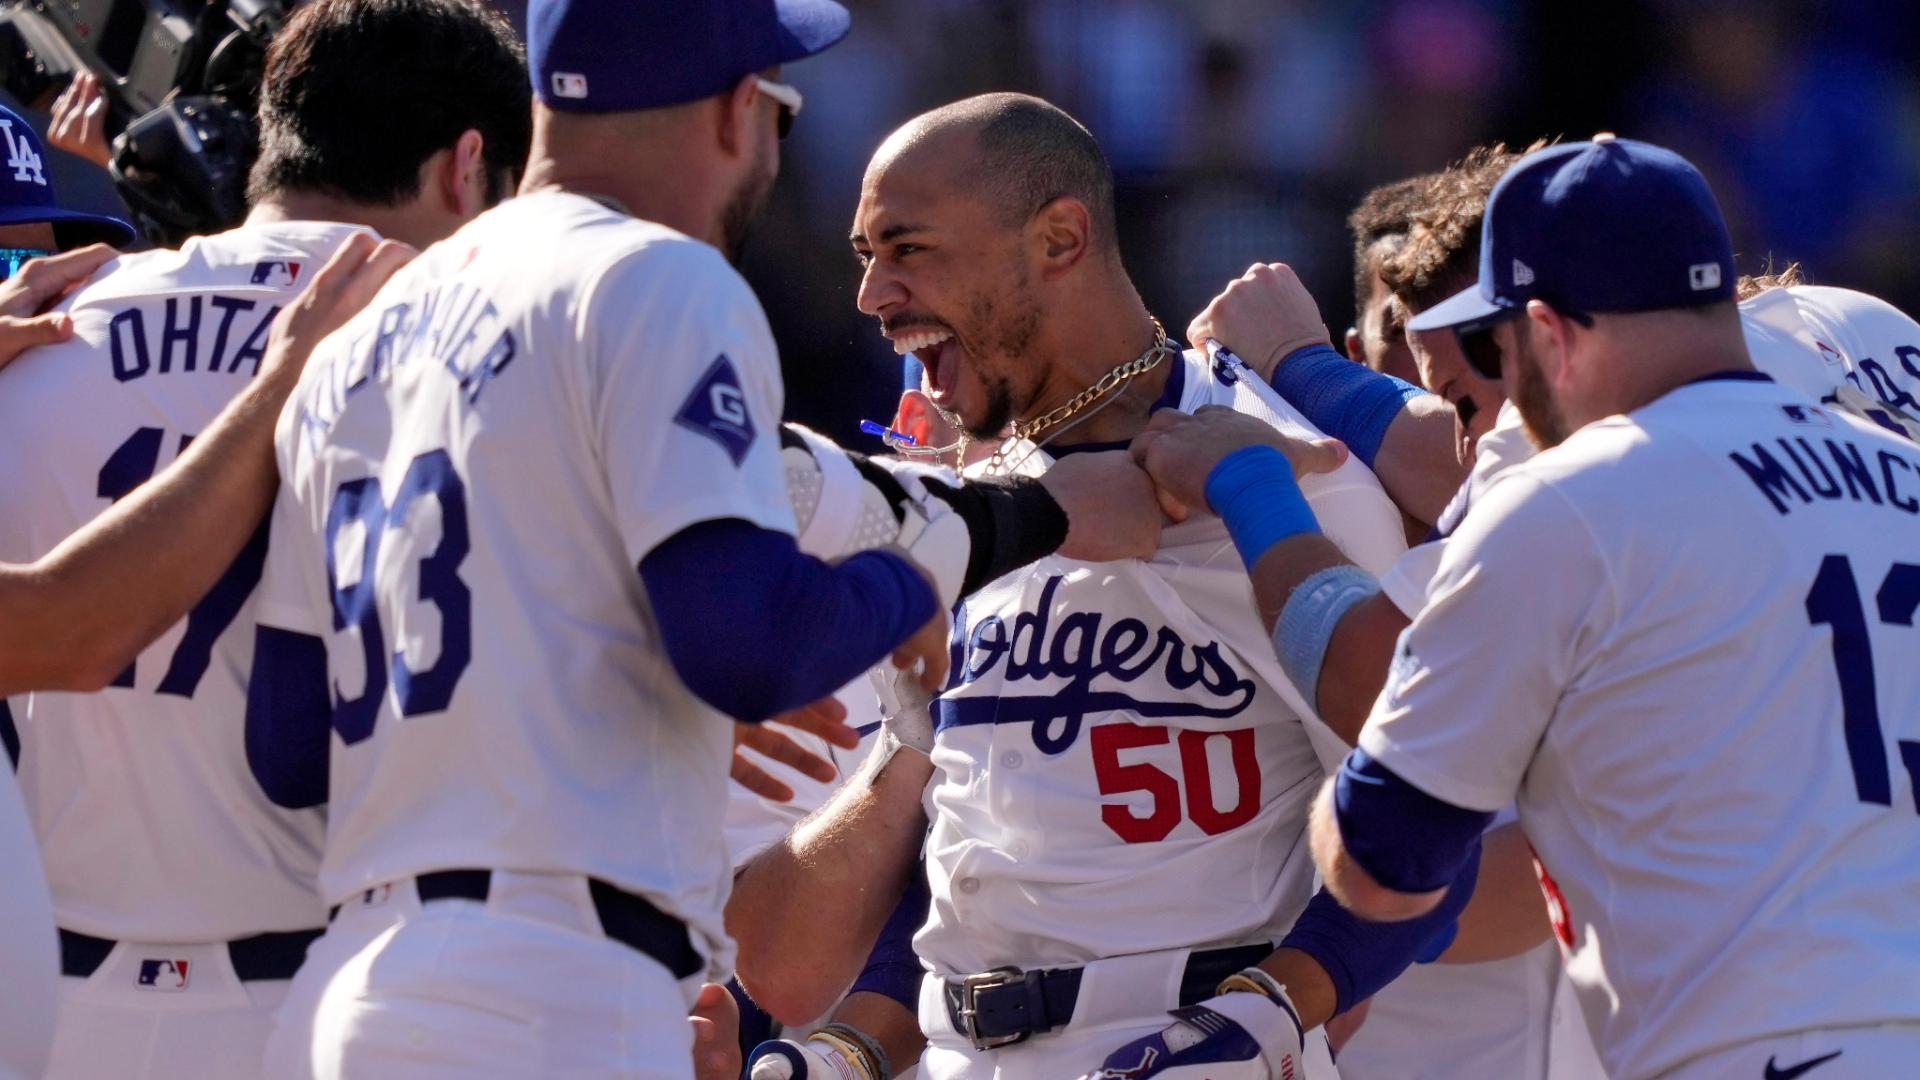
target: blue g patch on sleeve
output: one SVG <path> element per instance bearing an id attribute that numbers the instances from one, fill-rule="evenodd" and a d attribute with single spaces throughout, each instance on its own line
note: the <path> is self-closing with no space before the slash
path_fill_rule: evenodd
<path id="1" fill-rule="evenodd" d="M 728 358 L 723 354 L 717 356 L 675 415 L 676 424 L 714 440 L 728 453 L 736 467 L 741 464 L 754 440 L 756 433 L 736 371 Z"/>

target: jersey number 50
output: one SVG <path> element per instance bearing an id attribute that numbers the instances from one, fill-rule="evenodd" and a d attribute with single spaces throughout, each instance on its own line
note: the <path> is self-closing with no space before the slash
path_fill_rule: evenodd
<path id="1" fill-rule="evenodd" d="M 346 698 L 335 683 L 333 725 L 345 744 L 352 745 L 370 736 L 390 678 L 401 717 L 445 710 L 470 658 L 470 591 L 456 572 L 470 549 L 464 487 L 445 450 L 433 450 L 413 458 L 390 504 L 385 503 L 377 476 L 346 482 L 335 492 L 325 521 L 334 630 L 357 628 L 365 656 L 365 685 L 359 697 Z M 411 669 L 402 650 L 388 651 L 379 612 L 377 578 L 381 555 L 391 539 L 403 552 L 411 546 L 410 518 L 417 523 L 416 507 L 422 495 L 433 495 L 440 509 L 441 537 L 437 547 L 419 558 L 417 599 L 435 606 L 440 616 L 441 646 L 437 660 L 423 672 Z M 363 530 L 356 579 L 342 587 L 338 536 L 356 522 Z"/>
<path id="2" fill-rule="evenodd" d="M 1846 555 L 1827 554 L 1804 603 L 1811 623 L 1831 626 L 1833 654 L 1840 684 L 1845 741 L 1859 799 L 1863 802 L 1892 806 L 1891 772 L 1879 715 L 1871 638 L 1852 566 Z M 1895 562 L 1874 597 L 1879 617 L 1883 624 L 1911 626 L 1920 607 L 1920 566 Z M 1915 783 L 1916 810 L 1920 810 L 1920 741 L 1900 740 L 1896 743 L 1909 775 Z"/>

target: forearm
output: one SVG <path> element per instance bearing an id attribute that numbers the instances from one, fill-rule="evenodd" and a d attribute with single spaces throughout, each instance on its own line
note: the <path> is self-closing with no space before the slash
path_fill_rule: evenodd
<path id="1" fill-rule="evenodd" d="M 1396 639 L 1408 622 L 1370 577 L 1349 562 L 1332 541 L 1320 533 L 1295 484 L 1279 471 L 1285 466 L 1269 460 L 1266 477 L 1255 477 L 1243 462 L 1233 465 L 1247 486 L 1235 487 L 1227 476 L 1209 486 L 1209 493 L 1242 549 L 1243 557 L 1272 533 L 1252 518 L 1270 515 L 1281 502 L 1296 501 L 1301 515 L 1294 528 L 1301 529 L 1258 551 L 1249 571 L 1262 620 L 1275 631 L 1274 647 L 1289 675 L 1322 720 L 1349 744 L 1354 742 L 1384 682 Z"/>
<path id="2" fill-rule="evenodd" d="M 279 482 L 272 447 L 274 424 L 299 371 L 289 366 L 268 368 L 228 404 L 216 420 L 171 467 L 96 517 L 31 566 L 0 569 L 0 694 L 35 689 L 98 690 L 208 591 L 245 545 L 266 514 Z"/>
<path id="3" fill-rule="evenodd" d="M 1369 921 L 1346 910 L 1328 890 L 1315 895 L 1281 944 L 1283 951 L 1298 951 L 1307 958 L 1288 961 L 1296 977 L 1306 979 L 1313 993 L 1313 1013 L 1296 998 L 1304 1027 L 1319 1024 L 1373 996 L 1416 962 L 1432 962 L 1440 957 L 1456 935 L 1456 921 L 1477 888 L 1479 864 L 1477 845 L 1433 909 L 1414 919 L 1392 922 Z M 1318 979 L 1307 969 L 1309 962 L 1322 973 Z M 1333 994 L 1331 1004 L 1321 998 L 1327 990 Z"/>
<path id="4" fill-rule="evenodd" d="M 1456 445 L 1455 410 L 1437 395 L 1428 394 L 1410 398 L 1387 428 L 1371 467 L 1391 498 L 1404 512 L 1430 526 L 1435 522 L 1471 472 L 1471 462 L 1461 462 Z"/>
<path id="5" fill-rule="evenodd" d="M 918 863 L 927 823 L 920 801 L 934 770 L 925 755 L 902 748 L 883 761 L 884 741 L 866 765 L 817 815 L 800 824 L 787 838 L 749 863 L 738 875 L 726 911 L 727 929 L 739 944 L 738 976 L 751 997 L 784 1023 L 802 1024 L 823 1014 L 857 976 Z"/>
<path id="6" fill-rule="evenodd" d="M 1483 850 L 1475 893 L 1461 914 L 1456 939 L 1440 958 L 1441 963 L 1476 963 L 1512 957 L 1531 950 L 1550 938 L 1551 926 L 1533 865 L 1531 848 L 1518 822 L 1512 822 L 1489 831 L 1483 839 Z"/>

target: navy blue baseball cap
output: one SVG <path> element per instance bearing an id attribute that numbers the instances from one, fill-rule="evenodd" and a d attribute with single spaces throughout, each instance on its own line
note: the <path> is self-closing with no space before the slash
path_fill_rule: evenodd
<path id="1" fill-rule="evenodd" d="M 64 250 L 100 241 L 123 247 L 133 242 L 137 235 L 130 223 L 105 215 L 64 208 L 57 204 L 53 188 L 44 170 L 44 148 L 37 133 L 18 113 L 0 105 L 0 142 L 4 142 L 5 158 L 0 160 L 0 226 L 45 223 L 53 224 L 57 245 Z"/>
<path id="2" fill-rule="evenodd" d="M 1525 156 L 1507 170 L 1489 196 L 1484 218 L 1478 283 L 1409 320 L 1408 330 L 1476 329 L 1523 312 L 1528 300 L 1539 299 L 1566 313 L 1627 312 L 1702 305 L 1732 299 L 1735 287 L 1731 242 L 1722 214 L 1702 174 L 1678 154 L 1657 146 L 1603 134 L 1590 141 L 1550 147 Z"/>
<path id="3" fill-rule="evenodd" d="M 530 0 L 528 20 L 529 67 L 536 97 L 552 109 L 573 112 L 618 112 L 670 106 L 720 94 L 746 75 L 818 53 L 843 38 L 851 27 L 849 11 L 833 0 Z"/>

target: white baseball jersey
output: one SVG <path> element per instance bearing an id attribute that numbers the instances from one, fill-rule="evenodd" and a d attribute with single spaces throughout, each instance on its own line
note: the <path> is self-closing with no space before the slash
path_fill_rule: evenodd
<path id="1" fill-rule="evenodd" d="M 0 1012 L 0 1080 L 22 1080 L 42 1076 L 49 1060 L 57 1014 L 59 965 L 55 926 L 44 876 L 39 871 L 39 855 L 13 775 L 0 773 L 0 858 L 9 869 L 0 882 L 0 964 L 5 964 L 10 977 L 6 1009 Z"/>
<path id="2" fill-rule="evenodd" d="M 1743 328 L 1756 367 L 1821 402 L 1835 405 L 1910 437 L 1920 437 L 1920 332 L 1920 324 L 1887 302 L 1858 291 L 1833 287 L 1797 286 L 1768 290 L 1740 304 Z"/>
<path id="3" fill-rule="evenodd" d="M 893 542 L 898 536 L 899 522 L 884 496 L 861 476 L 846 453 L 816 434 L 790 423 L 782 431 L 786 485 L 794 514 L 800 551 L 829 562 Z M 735 871 L 781 840 L 803 819 L 821 808 L 846 783 L 876 742 L 881 722 L 879 704 L 869 679 L 864 674 L 836 691 L 835 697 L 847 710 L 846 723 L 863 733 L 861 745 L 845 751 L 810 733 L 783 727 L 780 732 L 806 749 L 834 763 L 839 775 L 825 783 L 746 748 L 750 760 L 790 787 L 794 797 L 783 802 L 765 798 L 740 785 L 729 785 L 723 830 Z"/>
<path id="4" fill-rule="evenodd" d="M 334 698 L 328 833 L 320 889 L 329 900 L 421 872 L 458 867 L 594 875 L 680 916 L 722 971 L 732 964 L 720 917 L 732 869 L 717 827 L 725 807 L 731 724 L 683 686 L 667 659 L 636 567 L 661 541 L 698 522 L 732 517 L 788 533 L 794 529 L 775 432 L 783 397 L 773 339 L 753 292 L 713 247 L 574 195 L 552 192 L 517 198 L 483 215 L 400 271 L 362 314 L 320 346 L 281 419 L 277 437 L 284 486 L 262 600 L 264 622 L 325 638 Z"/>
<path id="5" fill-rule="evenodd" d="M 313 890 L 323 826 L 318 812 L 281 810 L 262 794 L 246 764 L 243 725 L 254 628 L 245 608 L 261 572 L 267 540 L 264 531 L 252 541 L 210 593 L 103 691 L 95 694 L 40 693 L 13 701 L 22 741 L 20 784 L 40 842 L 60 926 L 109 939 L 192 943 L 324 926 L 327 913 Z M 34 464 L 0 471 L 0 559 L 35 559 L 174 460 L 256 373 L 272 317 L 356 227 L 277 221 L 190 240 L 181 248 L 121 256 L 64 303 L 76 326 L 70 341 L 33 350 L 0 373 L 0 459 Z"/>
<path id="6" fill-rule="evenodd" d="M 1610 1073 L 1621 1080 L 1654 1075 L 1715 1049 L 1795 1030 L 1920 1019 L 1920 981 L 1889 957 L 1920 955 L 1920 811 L 1913 774 L 1920 769 L 1920 673 L 1898 661 L 1916 646 L 1911 608 L 1919 604 L 1920 494 L 1920 448 L 1751 372 L 1692 383 L 1629 415 L 1596 422 L 1493 483 L 1446 546 L 1426 607 L 1406 633 L 1360 745 L 1422 791 L 1453 804 L 1492 812 L 1514 800 L 1544 869 L 1570 976 Z"/>
<path id="7" fill-rule="evenodd" d="M 951 977 L 1009 964 L 1026 968 L 1073 965 L 1122 954 L 1278 940 L 1313 892 L 1313 868 L 1302 837 L 1309 800 L 1346 748 L 1317 718 L 1281 670 L 1239 554 L 1218 518 L 1198 515 L 1166 530 L 1154 559 L 1089 564 L 1054 555 L 996 580 L 967 600 L 956 613 L 952 685 L 936 703 L 935 777 L 929 788 L 931 919 L 915 939 L 916 951 L 936 972 Z M 1331 474 L 1304 478 L 1300 484 L 1327 534 L 1361 565 L 1380 573 L 1404 547 L 1399 514 L 1366 467 L 1351 459 Z M 1305 438 L 1320 434 L 1240 365 L 1187 352 L 1173 367 L 1164 401 L 1188 412 L 1208 404 L 1228 404 Z M 1024 461 L 1035 472 L 1049 460 L 1038 451 Z"/>

